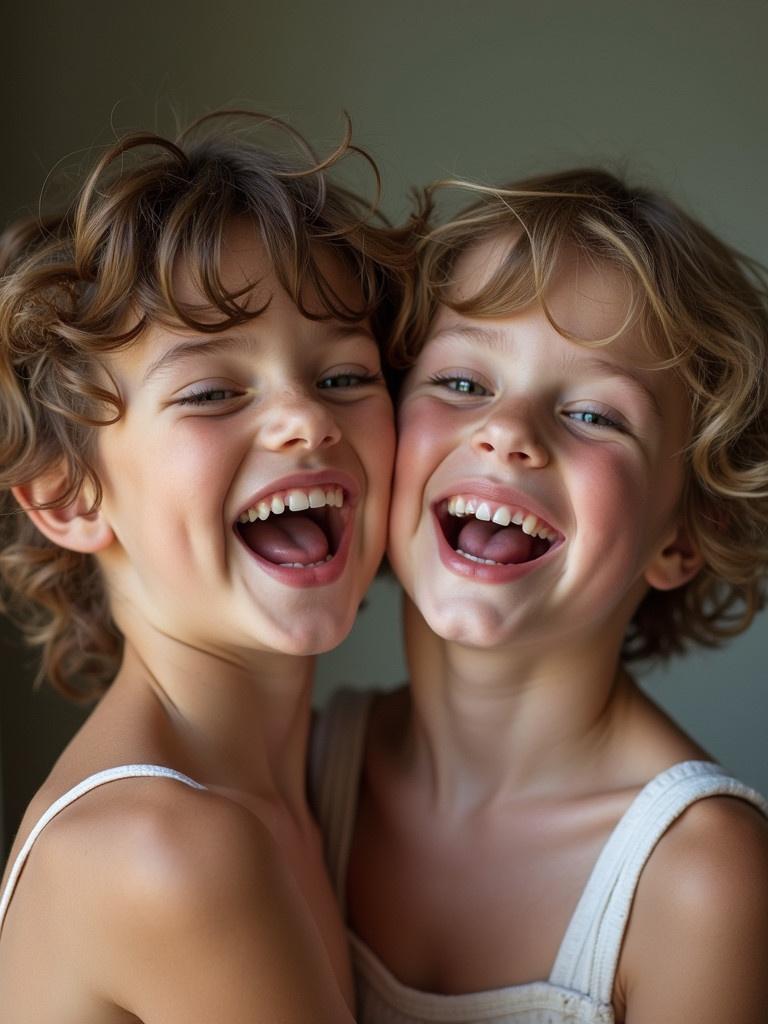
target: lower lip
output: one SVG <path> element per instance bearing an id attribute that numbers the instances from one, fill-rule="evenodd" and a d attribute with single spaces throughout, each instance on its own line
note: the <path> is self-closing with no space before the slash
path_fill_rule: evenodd
<path id="1" fill-rule="evenodd" d="M 515 564 L 486 564 L 472 561 L 457 553 L 450 545 L 446 539 L 436 512 L 433 511 L 433 525 L 437 539 L 439 556 L 444 566 L 453 573 L 464 578 L 486 583 L 499 584 L 517 580 L 531 573 L 546 563 L 561 544 L 554 543 L 545 554 L 531 561 Z"/>
<path id="2" fill-rule="evenodd" d="M 337 550 L 331 559 L 318 565 L 302 568 L 282 566 L 262 558 L 245 543 L 236 527 L 234 531 L 239 542 L 247 553 L 270 577 L 283 584 L 300 589 L 328 585 L 337 581 L 344 571 L 349 557 L 354 519 L 354 513 L 351 513 L 344 527 Z"/>

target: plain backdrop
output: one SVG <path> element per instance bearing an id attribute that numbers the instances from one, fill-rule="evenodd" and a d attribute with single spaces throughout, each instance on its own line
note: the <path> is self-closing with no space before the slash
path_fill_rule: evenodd
<path id="1" fill-rule="evenodd" d="M 385 176 L 384 208 L 396 219 L 407 210 L 407 186 L 452 174 L 494 183 L 537 171 L 598 163 L 664 189 L 731 243 L 768 263 L 768 60 L 768 6 L 763 0 L 623 2 L 619 0 L 539 0 L 536 4 L 507 0 L 323 0 L 219 0 L 215 3 L 90 0 L 35 0 L 4 16 L 0 61 L 3 98 L 1 215 L 4 221 L 35 208 L 46 180 L 55 180 L 126 128 L 151 127 L 166 131 L 216 107 L 238 105 L 286 117 L 322 150 L 339 141 L 344 110 L 352 117 L 356 141 L 370 149 Z M 672 714 L 733 771 L 768 793 L 766 633 L 766 614 L 724 651 L 696 654 L 650 673 L 645 685 Z M 0 624 L 0 748 L 5 836 L 9 841 L 24 805 L 84 713 L 31 686 L 34 664 L 9 628 Z M 405 678 L 398 637 L 398 592 L 394 582 L 379 580 L 354 632 L 341 649 L 321 659 L 318 700 L 338 682 L 391 685 Z"/>

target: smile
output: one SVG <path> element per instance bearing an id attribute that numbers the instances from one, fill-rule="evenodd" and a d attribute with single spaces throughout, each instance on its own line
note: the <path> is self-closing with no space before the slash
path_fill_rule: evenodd
<path id="1" fill-rule="evenodd" d="M 273 576 L 292 585 L 300 586 L 332 582 L 343 570 L 349 545 L 354 499 L 349 487 L 341 481 L 327 479 L 308 486 L 283 486 L 258 497 L 239 513 L 234 526 L 236 534 L 255 559 Z"/>
<path id="2" fill-rule="evenodd" d="M 563 540 L 562 535 L 541 517 L 522 506 L 497 502 L 472 494 L 455 494 L 437 503 L 434 511 L 443 543 L 450 549 L 450 562 L 463 561 L 469 570 L 470 565 L 506 568 L 531 564 L 539 560 Z"/>

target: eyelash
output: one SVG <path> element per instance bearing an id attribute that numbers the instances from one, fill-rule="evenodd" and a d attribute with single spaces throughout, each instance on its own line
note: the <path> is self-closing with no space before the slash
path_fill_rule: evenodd
<path id="1" fill-rule="evenodd" d="M 481 392 L 483 396 L 489 395 L 490 391 L 478 381 L 468 374 L 446 375 L 437 374 L 429 378 L 429 382 L 434 385 L 443 387 L 458 394 L 464 394 L 472 396 L 476 396 L 479 392 L 470 390 L 465 387 L 452 387 L 453 384 L 467 384 Z"/>
<path id="2" fill-rule="evenodd" d="M 241 397 L 244 392 L 231 388 L 204 388 L 191 392 L 179 399 L 177 404 L 181 406 L 201 406 L 209 404 L 217 404 L 236 397 Z M 331 390 L 335 388 L 356 388 L 380 382 L 383 378 L 381 373 L 363 374 L 341 373 L 323 378 L 318 382 L 318 388 L 322 390 Z M 341 384 L 342 381 L 352 382 L 345 385 Z"/>
<path id="3" fill-rule="evenodd" d="M 576 420 L 589 426 L 594 426 L 605 429 L 625 430 L 624 426 L 620 423 L 603 414 L 593 409 L 584 409 L 582 410 L 566 410 L 565 415 L 569 418 L 574 419 L 577 417 L 593 417 L 591 419 Z M 599 420 L 603 422 L 595 422 Z"/>
<path id="4" fill-rule="evenodd" d="M 228 398 L 239 397 L 242 393 L 234 389 L 222 388 L 206 388 L 192 392 L 178 400 L 178 405 L 197 405 L 212 404 L 216 402 L 226 401 Z M 213 399 L 214 395 L 223 395 L 228 397 L 225 398 Z"/>
<path id="5" fill-rule="evenodd" d="M 338 382 L 346 380 L 354 383 L 345 385 L 348 387 L 360 387 L 381 382 L 383 379 L 382 373 L 341 373 L 323 378 L 318 382 L 318 388 L 324 390 L 330 390 L 336 387 L 343 386 Z M 334 384 L 329 382 L 337 382 Z"/>
<path id="6" fill-rule="evenodd" d="M 431 384 L 445 388 L 459 394 L 475 396 L 480 392 L 483 397 L 490 394 L 489 390 L 469 374 L 451 375 L 436 374 L 428 379 Z M 609 429 L 625 431 L 623 424 L 594 409 L 585 409 L 581 410 L 567 410 L 565 414 L 567 418 L 583 423 L 588 426 L 594 426 L 600 429 Z M 451 387 L 458 384 L 468 385 L 464 387 Z M 479 389 L 473 391 L 469 388 Z"/>

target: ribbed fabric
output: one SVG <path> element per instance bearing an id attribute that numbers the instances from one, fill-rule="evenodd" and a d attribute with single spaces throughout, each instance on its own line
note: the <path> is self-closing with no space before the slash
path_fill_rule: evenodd
<path id="1" fill-rule="evenodd" d="M 757 806 L 768 818 L 768 804 L 760 794 L 727 775 L 720 766 L 710 762 L 688 761 L 676 765 L 652 779 L 636 797 L 604 846 L 567 928 L 548 982 L 541 981 L 478 993 L 443 995 L 420 991 L 401 984 L 359 937 L 349 932 L 358 996 L 358 1024 L 567 1024 L 613 1024 L 612 992 L 621 945 L 640 873 L 656 845 L 673 822 L 695 801 L 717 795 L 735 796 Z M 341 907 L 345 907 L 345 880 L 356 811 L 369 712 L 374 694 L 347 691 L 337 694 L 315 725 L 310 760 L 310 784 L 315 810 L 323 830 L 327 861 Z"/>
<path id="2" fill-rule="evenodd" d="M 206 787 L 179 772 L 163 766 L 142 764 L 113 767 L 89 776 L 66 792 L 51 805 L 38 820 L 25 841 L 14 862 L 8 877 L 0 902 L 0 934 L 14 892 L 23 868 L 35 842 L 43 830 L 56 815 L 87 793 L 100 786 L 119 779 L 142 777 L 161 777 L 173 779 L 196 789 L 204 790 Z"/>

